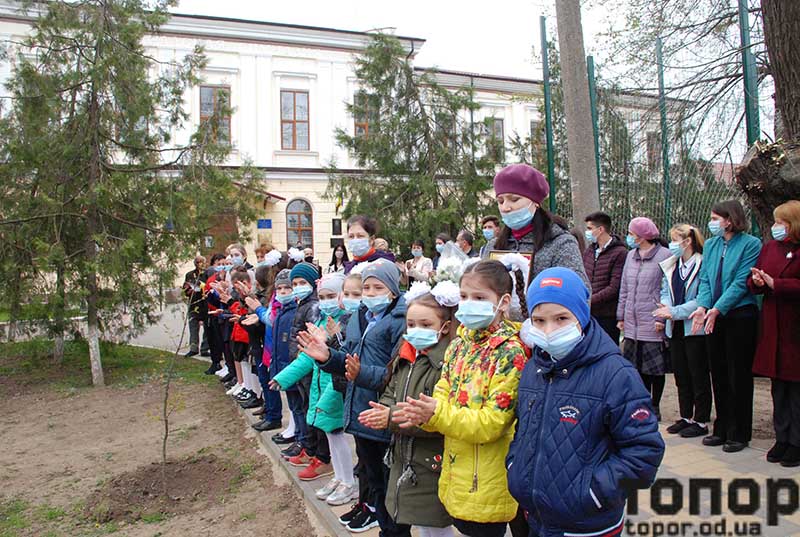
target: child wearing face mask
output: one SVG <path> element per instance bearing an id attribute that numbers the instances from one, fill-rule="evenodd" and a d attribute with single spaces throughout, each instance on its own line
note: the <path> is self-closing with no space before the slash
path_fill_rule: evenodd
<path id="1" fill-rule="evenodd" d="M 532 362 L 524 369 L 519 386 L 519 400 L 516 407 L 517 429 L 506 460 L 509 490 L 527 513 L 532 536 L 551 537 L 566 535 L 618 535 L 622 530 L 628 481 L 642 487 L 652 484 L 664 454 L 664 446 L 650 397 L 632 364 L 622 356 L 618 347 L 590 314 L 588 291 L 579 276 L 565 267 L 543 270 L 534 280 L 526 293 L 529 316 L 521 332 L 522 339 L 533 351 Z"/>
<path id="2" fill-rule="evenodd" d="M 316 491 L 316 497 L 332 505 L 341 505 L 350 501 L 357 490 L 354 482 L 351 451 L 342 431 L 343 425 L 343 399 L 341 394 L 334 389 L 331 374 L 320 370 L 316 361 L 301 351 L 295 360 L 270 382 L 270 389 L 281 389 L 292 386 L 311 373 L 312 377 L 306 420 L 309 436 L 316 435 L 316 450 L 310 464 L 298 473 L 300 480 L 313 480 L 333 473 L 334 477 L 325 485 Z M 316 324 L 320 335 L 333 346 L 338 347 L 337 339 L 326 332 L 326 324 L 339 322 L 345 313 L 340 307 L 339 303 L 344 277 L 340 272 L 323 276 L 318 285 L 318 290 L 320 317 Z"/>
<path id="3" fill-rule="evenodd" d="M 389 363 L 405 330 L 406 304 L 399 287 L 400 273 L 392 260 L 379 259 L 368 264 L 361 273 L 363 289 L 362 307 L 350 317 L 346 329 L 346 337 L 340 349 L 327 345 L 314 335 L 316 327 L 309 327 L 309 331 L 300 333 L 298 338 L 302 351 L 320 363 L 321 370 L 334 374 L 346 374 L 348 381 L 344 405 L 344 431 L 354 435 L 357 455 L 359 460 L 359 501 L 351 511 L 339 518 L 349 530 L 358 533 L 379 525 L 385 535 L 408 535 L 408 526 L 395 523 L 385 507 L 385 498 L 388 486 L 389 470 L 383 463 L 383 457 L 389 447 L 390 434 L 388 430 L 374 430 L 358 422 L 359 413 L 371 407 L 368 403 L 378 401 L 387 381 Z"/>
<path id="4" fill-rule="evenodd" d="M 392 421 L 404 428 L 420 426 L 424 431 L 441 433 L 444 437 L 444 457 L 438 495 L 458 530 L 468 536 L 503 537 L 507 523 L 515 518 L 518 511 L 517 504 L 508 492 L 504 459 L 513 435 L 514 409 L 516 405 L 519 378 L 529 356 L 518 335 L 520 325 L 507 319 L 506 315 L 511 303 L 512 280 L 505 266 L 498 261 L 490 260 L 476 263 L 466 268 L 460 282 L 460 303 L 455 316 L 462 325 L 446 351 L 441 377 L 431 396 L 422 393 L 397 404 L 398 410 L 392 413 Z M 525 307 L 524 297 L 520 297 L 521 306 Z"/>
<path id="5" fill-rule="evenodd" d="M 451 519 L 438 497 L 438 485 L 443 459 L 444 439 L 441 434 L 428 432 L 418 428 L 401 428 L 391 421 L 391 413 L 398 411 L 397 403 L 420 394 L 431 395 L 440 377 L 446 349 L 454 333 L 455 321 L 453 317 L 454 308 L 441 305 L 428 286 L 428 291 L 409 300 L 407 292 L 406 334 L 398 353 L 394 358 L 390 380 L 378 403 L 370 402 L 371 408 L 359 414 L 359 421 L 368 427 L 379 430 L 390 428 L 393 434 L 391 447 L 387 457 L 391 465 L 386 505 L 389 512 L 398 523 L 414 525 L 420 537 L 448 537 L 452 535 Z"/>

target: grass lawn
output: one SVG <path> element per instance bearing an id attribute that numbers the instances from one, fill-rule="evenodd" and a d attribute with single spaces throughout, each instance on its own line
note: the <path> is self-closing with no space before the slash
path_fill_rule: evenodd
<path id="1" fill-rule="evenodd" d="M 51 340 L 35 339 L 30 341 L 15 343 L 0 343 L 0 377 L 6 382 L 71 391 L 91 387 L 91 370 L 88 355 L 88 347 L 85 341 L 66 341 L 63 363 L 57 363 L 52 356 L 53 344 Z M 162 379 L 166 373 L 172 354 L 164 351 L 101 342 L 101 355 L 106 385 L 128 387 Z M 204 363 L 180 356 L 175 359 L 173 378 L 183 382 L 213 384 L 217 377 L 204 375 Z"/>

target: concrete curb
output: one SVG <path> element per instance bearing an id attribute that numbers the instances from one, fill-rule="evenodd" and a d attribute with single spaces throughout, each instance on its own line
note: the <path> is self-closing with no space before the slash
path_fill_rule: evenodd
<path id="1" fill-rule="evenodd" d="M 280 454 L 281 447 L 271 441 L 271 435 L 278 431 L 261 432 L 253 431 L 262 447 L 270 455 L 273 465 L 283 471 L 303 499 L 307 508 L 317 519 L 320 527 L 324 529 L 326 535 L 334 537 L 349 537 L 353 535 L 338 521 L 338 516 L 351 509 L 349 504 L 333 508 L 323 501 L 318 500 L 315 496 L 315 491 L 326 483 L 328 478 L 324 478 L 308 482 L 298 479 L 296 469 L 287 463 Z M 253 416 L 251 411 L 238 408 L 248 426 L 258 422 L 257 418 Z M 370 537 L 379 535 L 376 528 L 367 532 L 357 534 Z"/>

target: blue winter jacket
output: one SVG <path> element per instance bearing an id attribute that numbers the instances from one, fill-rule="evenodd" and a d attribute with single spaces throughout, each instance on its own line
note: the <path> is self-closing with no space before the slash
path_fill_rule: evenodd
<path id="1" fill-rule="evenodd" d="M 290 355 L 290 347 L 292 326 L 297 309 L 297 305 L 296 301 L 292 301 L 287 304 L 282 306 L 278 311 L 272 327 L 273 333 L 272 338 L 273 342 L 271 359 L 269 372 L 272 379 L 285 368 L 288 366 L 291 360 Z M 264 307 L 257 308 L 256 312 L 260 319 L 263 313 L 259 313 Z"/>
<path id="2" fill-rule="evenodd" d="M 346 340 L 339 350 L 330 348 L 330 359 L 319 366 L 323 371 L 344 375 L 346 354 L 359 355 L 361 367 L 355 382 L 347 382 L 344 405 L 344 430 L 356 436 L 372 440 L 388 443 L 391 437 L 390 430 L 376 430 L 363 426 L 358 420 L 358 415 L 363 411 L 370 408 L 369 401 L 379 401 L 389 376 L 389 364 L 406 328 L 405 316 L 406 312 L 406 304 L 404 298 L 400 297 L 389 307 L 375 324 L 365 333 L 367 325 L 366 307 L 362 305 L 357 314 L 351 315 L 346 328 Z"/>
<path id="3" fill-rule="evenodd" d="M 506 460 L 509 491 L 527 512 L 532 533 L 541 537 L 600 535 L 615 531 L 623 522 L 626 491 L 621 481 L 630 480 L 645 486 L 651 485 L 663 457 L 665 447 L 651 403 L 651 399 L 636 370 L 621 354 L 619 348 L 593 318 L 584 331 L 584 337 L 570 354 L 554 362 L 538 348 L 522 373 L 516 410 L 518 418 L 517 429 Z"/>

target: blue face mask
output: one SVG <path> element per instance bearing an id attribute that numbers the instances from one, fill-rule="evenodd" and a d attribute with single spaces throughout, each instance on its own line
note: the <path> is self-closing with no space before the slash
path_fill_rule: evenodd
<path id="1" fill-rule="evenodd" d="M 267 266 L 267 262 L 265 261 L 259 261 L 261 262 L 257 262 L 255 266 L 257 266 L 256 267 Z"/>
<path id="2" fill-rule="evenodd" d="M 485 328 L 491 324 L 496 315 L 496 306 L 490 302 L 484 301 L 465 300 L 460 302 L 458 309 L 455 316 L 466 328 L 474 330 Z"/>
<path id="3" fill-rule="evenodd" d="M 360 309 L 361 303 L 360 299 L 347 298 L 343 298 L 342 301 L 344 307 L 346 311 L 350 313 L 354 313 Z"/>
<path id="4" fill-rule="evenodd" d="M 783 241 L 787 237 L 787 233 L 786 226 L 780 224 L 776 224 L 771 227 L 771 232 L 773 239 L 779 241 Z"/>
<path id="5" fill-rule="evenodd" d="M 592 244 L 597 242 L 597 238 L 594 235 L 590 230 L 585 230 L 584 235 L 585 239 L 587 243 Z"/>
<path id="6" fill-rule="evenodd" d="M 680 257 L 684 254 L 685 248 L 681 247 L 680 242 L 674 242 L 674 241 L 669 243 L 668 247 L 673 256 Z"/>
<path id="7" fill-rule="evenodd" d="M 535 214 L 530 209 L 532 204 L 527 207 L 521 208 L 502 215 L 502 219 L 505 224 L 506 225 L 513 230 L 518 230 L 528 225 L 532 220 Z"/>
<path id="8" fill-rule="evenodd" d="M 530 320 L 526 320 L 521 329 L 520 336 L 524 343 L 531 348 L 537 347 L 548 353 L 553 360 L 557 360 L 567 356 L 583 338 L 583 334 L 576 324 L 572 324 L 560 328 L 546 334 L 541 330 L 532 326 Z"/>
<path id="9" fill-rule="evenodd" d="M 483 229 L 483 234 L 484 238 L 488 241 L 493 239 L 495 236 L 494 230 L 492 229 Z"/>
<path id="10" fill-rule="evenodd" d="M 276 298 L 280 304 L 285 305 L 291 302 L 295 299 L 292 293 L 285 295 L 276 295 Z"/>
<path id="11" fill-rule="evenodd" d="M 304 284 L 304 285 L 293 286 L 292 296 L 298 300 L 302 300 L 310 296 L 313 291 L 313 289 L 311 285 Z"/>
<path id="12" fill-rule="evenodd" d="M 338 314 L 341 310 L 338 303 L 338 299 L 330 299 L 326 300 L 319 300 L 319 310 L 325 315 L 330 317 Z"/>
<path id="13" fill-rule="evenodd" d="M 631 235 L 627 235 L 626 238 L 626 242 L 629 248 L 634 249 L 640 247 L 635 242 L 635 238 Z"/>
<path id="14" fill-rule="evenodd" d="M 438 253 L 440 254 L 442 253 L 444 248 L 444 244 L 436 244 L 435 248 Z"/>
<path id="15" fill-rule="evenodd" d="M 721 225 L 720 221 L 715 220 L 711 220 L 708 224 L 708 228 L 711 234 L 715 236 L 720 236 L 724 235 L 724 230 Z"/>
<path id="16" fill-rule="evenodd" d="M 348 247 L 353 254 L 358 257 L 362 257 L 370 250 L 369 239 L 367 238 L 361 238 L 357 239 L 352 239 L 348 241 Z"/>
<path id="17" fill-rule="evenodd" d="M 213 268 L 215 272 L 222 272 L 226 270 L 226 265 L 217 265 L 213 267 Z"/>
<path id="18" fill-rule="evenodd" d="M 363 304 L 367 307 L 368 310 L 374 314 L 380 313 L 384 311 L 392 301 L 389 295 L 380 295 L 372 297 L 363 296 L 362 299 Z"/>
<path id="19" fill-rule="evenodd" d="M 239 266 L 243 264 L 244 263 L 244 259 L 240 256 L 237 255 L 232 257 L 231 259 L 234 266 Z"/>
<path id="20" fill-rule="evenodd" d="M 423 255 L 423 251 L 420 249 L 412 249 L 411 252 L 413 257 L 420 257 Z"/>
<path id="21" fill-rule="evenodd" d="M 417 350 L 420 351 L 427 349 L 436 345 L 439 340 L 439 332 L 433 329 L 421 328 L 410 328 L 403 337 L 407 341 Z"/>

